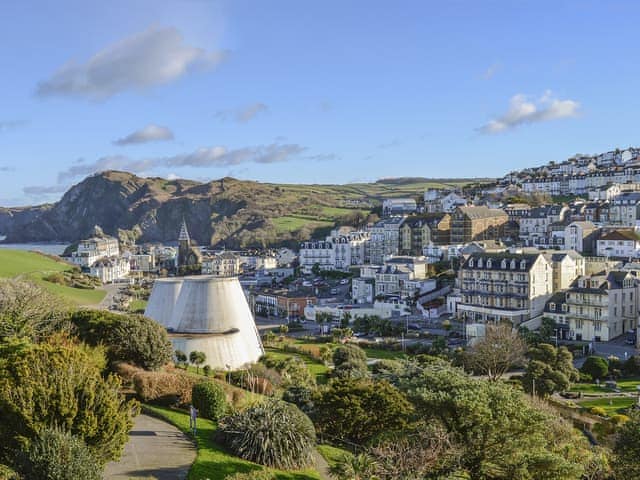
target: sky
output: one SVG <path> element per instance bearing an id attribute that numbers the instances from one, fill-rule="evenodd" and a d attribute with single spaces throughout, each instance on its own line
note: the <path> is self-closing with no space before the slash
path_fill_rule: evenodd
<path id="1" fill-rule="evenodd" d="M 499 177 L 515 169 L 563 160 L 576 153 L 594 153 L 638 145 L 638 92 L 640 37 L 637 33 L 640 1 L 413 1 L 341 0 L 125 1 L 94 2 L 61 0 L 57 2 L 0 2 L 0 206 L 16 206 L 54 201 L 89 174 L 108 169 L 127 170 L 141 175 L 208 180 L 226 176 L 281 183 L 349 183 L 404 176 L 436 177 Z"/>

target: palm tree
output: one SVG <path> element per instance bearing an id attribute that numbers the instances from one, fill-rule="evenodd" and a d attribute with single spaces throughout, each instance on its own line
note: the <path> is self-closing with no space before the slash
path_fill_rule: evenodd
<path id="1" fill-rule="evenodd" d="M 378 480 L 375 474 L 377 463 L 370 455 L 364 453 L 356 455 L 352 455 L 346 454 L 336 462 L 336 464 L 330 467 L 330 474 L 337 480 Z"/>

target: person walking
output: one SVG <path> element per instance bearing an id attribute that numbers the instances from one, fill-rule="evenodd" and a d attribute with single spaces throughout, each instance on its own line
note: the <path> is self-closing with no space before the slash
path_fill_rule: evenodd
<path id="1" fill-rule="evenodd" d="M 197 421 L 197 416 L 198 412 L 196 408 L 191 403 L 189 411 L 190 424 L 190 428 L 194 437 L 196 436 L 197 429 L 196 425 Z"/>

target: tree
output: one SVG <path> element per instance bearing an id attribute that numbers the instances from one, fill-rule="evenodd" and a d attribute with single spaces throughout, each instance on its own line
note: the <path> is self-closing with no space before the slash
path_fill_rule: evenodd
<path id="1" fill-rule="evenodd" d="M 178 364 L 185 364 L 187 361 L 187 356 L 183 351 L 179 350 L 175 350 L 174 352 L 174 356 Z"/>
<path id="2" fill-rule="evenodd" d="M 318 276 L 320 275 L 322 271 L 319 263 L 314 263 L 311 270 L 314 275 Z"/>
<path id="3" fill-rule="evenodd" d="M 594 379 L 604 379 L 607 375 L 609 370 L 608 365 L 606 360 L 600 357 L 596 356 L 589 356 L 585 361 L 580 371 L 589 375 Z"/>
<path id="4" fill-rule="evenodd" d="M 13 448 L 25 448 L 48 427 L 59 427 L 84 441 L 100 463 L 117 458 L 128 438 L 128 433 L 133 424 L 132 419 L 136 412 L 136 402 L 127 402 L 120 392 L 121 385 L 117 376 L 109 375 L 105 380 L 95 363 L 84 349 L 62 341 L 55 344 L 26 345 L 12 352 L 0 351 L 0 438 L 5 439 L 0 444 L 0 453 L 10 454 Z"/>
<path id="5" fill-rule="evenodd" d="M 76 327 L 80 339 L 93 346 L 101 344 L 107 346 L 107 354 L 111 362 L 122 361 L 134 364 L 145 369 L 156 370 L 170 361 L 172 357 L 172 348 L 165 329 L 160 324 L 149 318 L 139 315 L 123 315 L 93 310 L 73 312 L 71 320 Z"/>
<path id="6" fill-rule="evenodd" d="M 571 383 L 578 380 L 579 376 L 577 371 L 573 366 L 573 357 L 566 347 L 555 348 L 553 345 L 543 343 L 531 348 L 529 352 L 530 361 L 522 380 L 523 389 L 528 393 L 534 394 L 540 397 L 545 397 L 555 392 L 559 392 L 568 389 Z"/>
<path id="7" fill-rule="evenodd" d="M 226 413 L 228 406 L 225 392 L 221 385 L 214 381 L 207 381 L 196 384 L 192 387 L 192 402 L 195 408 L 199 411 L 201 416 L 216 421 Z"/>
<path id="8" fill-rule="evenodd" d="M 468 351 L 468 361 L 471 368 L 476 372 L 487 376 L 491 381 L 495 381 L 499 379 L 507 372 L 509 368 L 522 362 L 526 351 L 526 346 L 520 335 L 516 332 L 508 325 L 487 325 L 484 338 L 477 341 Z"/>
<path id="9" fill-rule="evenodd" d="M 41 341 L 57 331 L 64 329 L 67 322 L 67 307 L 60 299 L 38 285 L 27 281 L 11 279 L 0 279 L 0 342 L 12 337 L 29 339 L 36 342 Z"/>
<path id="10" fill-rule="evenodd" d="M 471 479 L 503 479 L 524 480 L 539 479 L 572 480 L 580 478 L 593 458 L 589 443 L 546 404 L 525 395 L 511 386 L 501 382 L 491 382 L 471 378 L 461 370 L 435 362 L 422 366 L 410 365 L 399 381 L 400 388 L 406 392 L 416 409 L 415 416 L 425 423 L 440 422 L 460 452 L 458 466 Z"/>
<path id="11" fill-rule="evenodd" d="M 27 478 L 55 480 L 98 480 L 102 479 L 102 469 L 99 463 L 87 446 L 82 440 L 59 428 L 44 428 L 37 439 L 33 441 L 26 454 L 20 469 L 22 474 Z"/>
<path id="12" fill-rule="evenodd" d="M 640 453 L 640 411 L 634 410 L 629 414 L 630 420 L 625 423 L 618 429 L 613 450 L 615 454 L 613 460 L 613 468 L 616 474 L 616 478 L 634 480 L 640 479 L 640 463 L 638 460 Z"/>
<path id="13" fill-rule="evenodd" d="M 336 347 L 333 353 L 333 362 L 336 367 L 343 363 L 348 362 L 361 362 L 366 363 L 367 357 L 365 351 L 361 348 L 356 345 L 351 344 L 347 344 Z"/>
<path id="14" fill-rule="evenodd" d="M 189 355 L 189 360 L 192 364 L 196 365 L 197 371 L 198 374 L 199 372 L 199 366 L 203 364 L 206 360 L 206 355 L 204 352 L 198 351 L 192 351 Z"/>
<path id="15" fill-rule="evenodd" d="M 319 391 L 313 399 L 315 407 L 312 416 L 317 428 L 323 433 L 360 444 L 365 443 L 382 433 L 387 433 L 400 430 L 405 426 L 412 409 L 411 405 L 403 394 L 386 381 L 375 382 L 368 380 L 334 380 L 329 386 Z"/>
<path id="16" fill-rule="evenodd" d="M 271 467 L 288 470 L 301 469 L 312 464 L 316 437 L 313 425 L 309 418 L 294 405 L 280 400 L 270 399 L 220 420 L 218 428 L 218 439 L 232 452 L 241 458 Z"/>

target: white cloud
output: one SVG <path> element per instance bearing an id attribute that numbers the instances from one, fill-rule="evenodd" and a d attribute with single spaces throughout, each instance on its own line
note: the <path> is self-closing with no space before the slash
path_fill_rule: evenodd
<path id="1" fill-rule="evenodd" d="M 128 135 L 113 142 L 115 144 L 121 146 L 145 143 L 156 141 L 165 141 L 172 140 L 174 136 L 173 132 L 167 127 L 150 124 Z"/>
<path id="2" fill-rule="evenodd" d="M 485 80 L 489 80 L 494 77 L 497 72 L 501 69 L 501 65 L 496 63 L 491 65 L 483 72 L 482 78 Z"/>
<path id="3" fill-rule="evenodd" d="M 506 113 L 490 121 L 478 129 L 481 133 L 488 134 L 493 134 L 502 132 L 517 127 L 521 125 L 548 121 L 558 119 L 574 117 L 578 115 L 580 106 L 579 102 L 572 100 L 561 100 L 554 97 L 551 91 L 548 90 L 540 97 L 536 100 L 530 100 L 525 95 L 521 94 L 514 95 L 510 100 L 509 108 Z"/>
<path id="4" fill-rule="evenodd" d="M 152 28 L 143 32 L 126 38 L 100 51 L 83 63 L 71 61 L 64 65 L 49 78 L 38 85 L 36 93 L 40 96 L 52 96 L 56 95 L 86 97 L 93 99 L 104 99 L 121 92 L 132 90 L 142 91 L 154 86 L 168 83 L 177 79 L 192 70 L 214 67 L 225 57 L 225 51 L 206 51 L 200 48 L 185 44 L 183 36 L 176 28 L 167 28 Z"/>
<path id="5" fill-rule="evenodd" d="M 268 106 L 261 102 L 257 102 L 237 109 L 229 110 L 222 110 L 217 112 L 216 116 L 223 121 L 232 120 L 241 123 L 247 123 L 261 113 L 265 113 L 269 110 Z"/>

